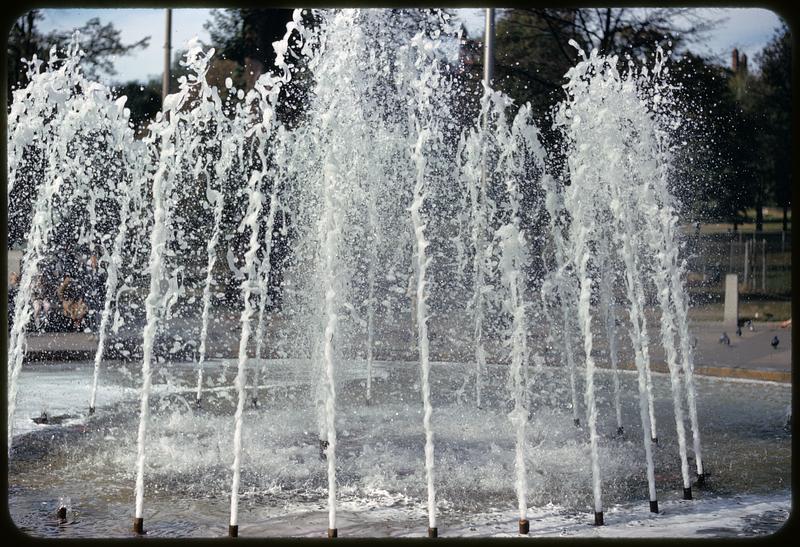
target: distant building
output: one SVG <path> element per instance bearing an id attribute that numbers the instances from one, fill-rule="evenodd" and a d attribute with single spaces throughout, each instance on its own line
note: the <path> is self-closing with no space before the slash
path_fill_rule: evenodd
<path id="1" fill-rule="evenodd" d="M 732 76 L 730 83 L 737 101 L 741 101 L 748 90 L 748 83 L 750 79 L 748 71 L 748 62 L 747 55 L 739 52 L 738 48 L 733 48 L 731 56 L 731 68 Z"/>
<path id="2" fill-rule="evenodd" d="M 731 69 L 734 74 L 742 73 L 747 74 L 748 70 L 747 55 L 743 53 L 740 54 L 739 50 L 735 47 L 732 51 Z"/>

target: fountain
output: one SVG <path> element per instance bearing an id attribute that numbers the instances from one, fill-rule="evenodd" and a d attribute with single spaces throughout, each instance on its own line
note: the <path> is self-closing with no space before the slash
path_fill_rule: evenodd
<path id="1" fill-rule="evenodd" d="M 553 171 L 530 109 L 488 86 L 474 86 L 459 69 L 460 27 L 445 12 L 334 10 L 309 13 L 297 9 L 282 41 L 275 42 L 276 70 L 260 77 L 252 90 L 216 89 L 205 80 L 214 53 L 192 40 L 182 62 L 189 72 L 141 141 L 135 141 L 120 98 L 82 76 L 77 45 L 47 65 L 31 60 L 29 87 L 16 91 L 9 118 L 9 192 L 20 183 L 37 187 L 9 348 L 9 457 L 15 459 L 13 430 L 33 287 L 47 253 L 60 252 L 51 235 L 70 226 L 62 210 L 89 211 L 88 239 L 99 242 L 107 275 L 90 391 L 90 422 L 107 429 L 110 412 L 132 429 L 138 421 L 135 456 L 129 443 L 99 467 L 128 463 L 125 478 L 134 482 L 134 532 L 144 534 L 145 494 L 156 505 L 163 490 L 188 493 L 215 506 L 205 516 L 220 520 L 229 494 L 228 536 L 250 535 L 247 521 L 264 496 L 289 494 L 327 512 L 327 536 L 335 539 L 358 497 L 378 496 L 414 521 L 427 518 L 427 537 L 437 537 L 464 480 L 497 505 L 508 496 L 490 486 L 512 476 L 520 534 L 536 533 L 541 493 L 552 490 L 542 466 L 560 464 L 562 453 L 541 443 L 568 444 L 577 487 L 590 489 L 595 525 L 607 524 L 604 500 L 639 491 L 641 454 L 624 436 L 639 429 L 651 512 L 657 513 L 656 468 L 667 453 L 656 454 L 657 399 L 672 403 L 684 500 L 693 499 L 688 460 L 695 458 L 698 478 L 703 479 L 697 401 L 675 206 L 667 187 L 670 164 L 666 57 L 659 54 L 653 71 L 631 64 L 620 73 L 617 58 L 581 52 L 553 121 L 568 157 L 564 172 Z M 138 331 L 142 359 L 109 360 L 106 348 L 121 326 L 121 294 L 137 285 L 146 316 L 127 319 Z M 655 288 L 670 385 L 652 374 L 645 294 Z M 289 123 L 284 108 L 301 81 L 310 86 L 304 111 Z M 461 472 L 459 458 L 485 460 L 486 471 L 507 452 L 514 456 L 483 483 L 479 464 Z M 101 368 L 108 384 L 137 392 L 102 406 Z M 635 383 L 620 370 L 626 330 L 635 364 Z M 547 221 L 541 234 L 525 223 L 524 203 Z M 238 286 L 238 302 L 213 303 L 223 284 Z M 459 394 L 473 380 L 476 403 L 466 405 Z M 561 346 L 556 353 L 545 348 L 544 330 Z M 687 444 L 684 407 L 688 410 L 694 444 Z M 114 230 L 100 235 L 98 216 L 108 219 Z M 219 254 L 226 253 L 229 272 L 221 272 Z M 390 458 L 401 471 L 385 475 Z M 393 498 L 391 483 L 409 493 Z M 280 214 L 283 239 L 273 236 Z M 277 278 L 279 299 L 269 298 Z M 136 257 L 150 255 L 146 270 Z M 103 187 L 99 174 L 114 173 Z M 248 406 L 248 369 L 253 372 Z"/>

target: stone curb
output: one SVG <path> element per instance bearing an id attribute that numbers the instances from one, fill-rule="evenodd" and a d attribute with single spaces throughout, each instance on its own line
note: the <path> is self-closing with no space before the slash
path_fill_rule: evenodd
<path id="1" fill-rule="evenodd" d="M 726 367 L 704 366 L 695 366 L 694 371 L 696 375 L 704 376 L 745 379 L 786 383 L 791 383 L 791 371 L 766 370 Z M 665 362 L 651 362 L 651 370 L 655 372 L 668 374 L 669 370 Z M 631 363 L 623 363 L 618 365 L 620 369 L 629 370 L 636 370 L 635 364 Z M 606 365 L 600 368 L 608 368 Z M 681 369 L 680 374 L 684 374 Z"/>

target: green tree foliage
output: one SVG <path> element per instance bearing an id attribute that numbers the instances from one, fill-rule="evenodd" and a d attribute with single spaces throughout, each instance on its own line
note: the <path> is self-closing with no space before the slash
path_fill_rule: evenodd
<path id="1" fill-rule="evenodd" d="M 154 119 L 162 104 L 161 91 L 161 79 L 152 79 L 145 84 L 135 81 L 130 81 L 126 83 L 118 85 L 115 89 L 117 96 L 126 96 L 127 100 L 125 106 L 130 109 L 130 121 L 134 126 L 137 132 L 137 137 L 141 137 L 145 132 L 147 125 Z"/>
<path id="2" fill-rule="evenodd" d="M 684 206 L 684 214 L 691 218 L 743 222 L 748 210 L 755 207 L 757 228 L 761 228 L 763 206 L 775 203 L 787 209 L 790 202 L 790 128 L 791 108 L 790 70 L 791 48 L 788 30 L 784 25 L 757 59 L 761 67 L 761 74 L 748 73 L 746 66 L 733 71 L 691 52 L 692 44 L 712 29 L 716 22 L 699 18 L 696 11 L 684 8 L 633 9 L 629 8 L 529 8 L 500 11 L 497 22 L 495 87 L 507 93 L 519 104 L 530 102 L 544 137 L 550 160 L 556 170 L 561 163 L 559 135 L 551 131 L 550 114 L 554 105 L 563 98 L 564 75 L 578 60 L 577 46 L 587 52 L 596 49 L 603 54 L 617 55 L 621 65 L 630 57 L 650 65 L 657 45 L 672 51 L 671 78 L 675 85 L 681 120 L 675 135 L 679 147 L 673 184 Z M 472 78 L 478 80 L 482 77 L 482 49 L 479 39 L 467 42 L 464 48 Z"/>
<path id="3" fill-rule="evenodd" d="M 750 73 L 745 62 L 739 57 L 736 69 L 724 70 L 730 93 L 718 93 L 715 115 L 722 119 L 723 125 L 718 141 L 720 149 L 730 151 L 728 162 L 717 169 L 723 184 L 718 195 L 726 197 L 727 206 L 721 211 L 723 220 L 732 220 L 735 224 L 746 219 L 748 209 L 755 209 L 755 231 L 763 231 L 764 206 L 775 204 L 784 209 L 784 229 L 788 228 L 787 213 L 791 198 L 791 46 L 788 28 L 783 24 L 776 32 L 772 40 L 757 57 L 760 63 L 760 72 Z"/>
<path id="4" fill-rule="evenodd" d="M 752 148 L 749 144 L 753 138 L 754 126 L 736 97 L 742 88 L 744 75 L 736 75 L 729 69 L 714 64 L 699 55 L 687 53 L 672 65 L 671 80 L 676 87 L 675 96 L 682 121 L 676 131 L 676 138 L 682 145 L 676 160 L 674 178 L 675 191 L 681 199 L 686 217 L 698 220 L 737 220 L 754 199 L 755 192 Z"/>
<path id="5" fill-rule="evenodd" d="M 73 31 L 53 31 L 43 34 L 38 27 L 43 18 L 42 10 L 32 10 L 15 21 L 10 31 L 7 46 L 8 102 L 11 103 L 11 90 L 27 85 L 27 69 L 23 59 L 30 59 L 36 54 L 38 58 L 48 60 L 51 47 L 55 46 L 62 50 L 73 37 Z M 110 76 L 116 75 L 113 62 L 114 57 L 128 54 L 137 49 L 147 47 L 150 39 L 149 35 L 135 42 L 126 44 L 121 41 L 120 32 L 112 23 L 103 24 L 99 18 L 92 18 L 79 28 L 81 49 L 86 53 L 82 66 L 85 74 L 92 79 L 96 79 L 103 75 Z"/>
<path id="6" fill-rule="evenodd" d="M 783 208 L 783 229 L 787 230 L 787 211 L 791 201 L 791 113 L 792 109 L 791 78 L 791 37 L 787 25 L 783 24 L 776 32 L 773 38 L 757 58 L 760 65 L 760 92 L 755 101 L 755 106 L 763 115 L 763 131 L 759 134 L 763 153 L 761 158 L 764 168 L 765 184 L 775 204 Z"/>
<path id="7" fill-rule="evenodd" d="M 540 117 L 546 117 L 553 103 L 561 98 L 564 75 L 577 61 L 578 53 L 571 40 L 588 54 L 593 48 L 606 55 L 618 55 L 622 64 L 626 55 L 638 58 L 651 55 L 657 45 L 671 41 L 673 49 L 701 35 L 710 28 L 711 22 L 699 20 L 691 10 L 674 8 L 642 9 L 620 8 L 528 8 L 505 10 L 498 16 L 497 29 L 496 80 L 498 87 L 516 99 L 519 103 L 530 102 Z"/>
<path id="8" fill-rule="evenodd" d="M 236 88 L 251 89 L 260 75 L 275 68 L 275 52 L 272 44 L 282 39 L 286 32 L 286 26 L 292 19 L 293 9 L 225 9 L 211 11 L 211 20 L 204 25 L 210 36 L 210 45 L 215 48 L 216 59 L 210 71 L 211 75 L 227 72 L 224 77 L 231 77 Z M 310 82 L 310 73 L 294 70 L 292 81 L 282 91 L 278 115 L 286 124 L 293 125 L 302 116 Z M 310 10 L 303 10 L 303 23 L 308 26 L 315 25 Z M 290 48 L 296 36 L 290 38 Z"/>
<path id="9" fill-rule="evenodd" d="M 659 44 L 676 50 L 700 36 L 711 27 L 712 22 L 698 18 L 692 10 L 677 8 L 579 8 L 526 8 L 500 11 L 497 19 L 495 87 L 507 93 L 519 105 L 529 102 L 541 131 L 551 167 L 555 171 L 559 171 L 564 161 L 560 137 L 552 128 L 551 114 L 554 105 L 564 98 L 562 86 L 566 81 L 564 76 L 580 57 L 574 43 L 588 54 L 593 48 L 604 54 L 618 55 L 620 64 L 627 63 L 627 55 L 637 59 L 652 56 Z M 481 79 L 482 60 L 472 63 L 472 78 Z"/>
<path id="10" fill-rule="evenodd" d="M 292 20 L 292 9 L 216 9 L 211 11 L 211 20 L 204 25 L 210 36 L 210 44 L 216 48 L 217 55 L 222 59 L 230 59 L 245 69 L 240 76 L 244 81 L 238 83 L 243 86 L 247 80 L 254 82 L 265 70 L 274 65 L 275 55 L 272 43 L 281 39 L 286 31 L 286 23 Z"/>

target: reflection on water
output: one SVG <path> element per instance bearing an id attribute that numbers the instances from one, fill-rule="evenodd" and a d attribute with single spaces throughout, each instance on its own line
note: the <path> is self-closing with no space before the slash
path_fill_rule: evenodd
<path id="1" fill-rule="evenodd" d="M 108 362 L 107 386 L 96 415 L 85 416 L 91 368 L 78 365 L 31 365 L 22 373 L 19 416 L 29 420 L 48 404 L 53 411 L 80 417 L 59 426 L 36 426 L 16 437 L 8 475 L 11 516 L 20 528 L 38 537 L 129 537 L 133 504 L 137 373 L 121 364 Z M 422 419 L 418 369 L 415 363 L 382 363 L 375 375 L 372 406 L 364 406 L 364 362 L 355 362 L 340 370 L 337 421 L 340 531 L 349 535 L 397 536 L 426 528 Z M 144 518 L 149 536 L 224 536 L 228 528 L 234 368 L 223 362 L 209 364 L 211 385 L 201 410 L 191 406 L 194 374 L 191 363 L 172 363 L 159 369 L 148 448 Z M 326 528 L 326 468 L 319 458 L 307 362 L 269 360 L 259 407 L 246 409 L 240 509 L 241 535 L 319 536 Z M 506 413 L 505 366 L 490 367 L 486 385 L 486 404 L 482 411 L 458 400 L 458 392 L 473 369 L 466 364 L 436 363 L 432 372 L 438 498 L 442 524 L 470 536 L 470 522 L 483 535 L 509 528 L 505 522 L 488 525 L 485 515 L 514 516 L 513 433 Z M 705 489 L 694 488 L 698 501 L 746 495 L 790 494 L 791 437 L 783 428 L 791 388 L 787 385 L 699 378 L 697 382 L 705 459 L 711 476 Z M 571 408 L 566 407 L 568 382 L 559 369 L 547 367 L 536 373 L 526 451 L 530 487 L 529 502 L 533 510 L 551 505 L 561 508 L 559 527 L 585 523 L 591 503 L 591 476 L 587 432 L 572 426 Z M 647 485 L 633 374 L 622 374 L 625 436 L 616 438 L 610 375 L 601 371 L 598 384 L 603 485 L 609 506 L 646 507 Z M 659 442 L 655 452 L 659 500 L 680 503 L 682 488 L 668 377 L 655 374 L 656 409 L 659 421 Z M 699 535 L 760 535 L 781 527 L 787 510 L 774 508 L 749 516 L 736 526 L 711 522 L 697 528 Z M 67 522 L 60 523 L 56 515 L 60 499 L 69 499 Z M 609 509 L 608 524 L 614 526 L 615 513 Z"/>

